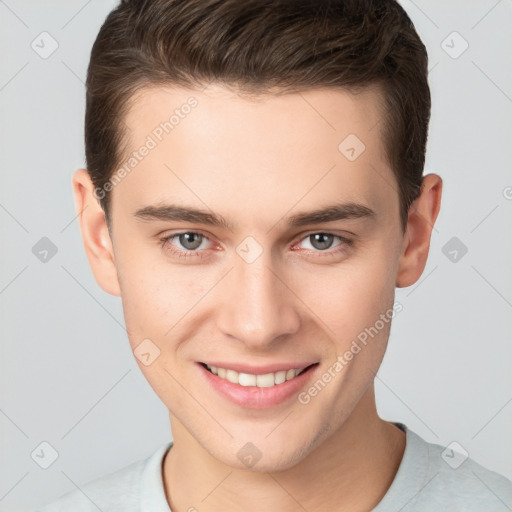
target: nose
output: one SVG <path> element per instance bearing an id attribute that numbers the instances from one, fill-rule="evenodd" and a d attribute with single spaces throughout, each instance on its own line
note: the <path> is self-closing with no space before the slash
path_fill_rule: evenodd
<path id="1" fill-rule="evenodd" d="M 300 319 L 296 306 L 299 301 L 291 289 L 287 285 L 286 280 L 271 265 L 270 259 L 265 256 L 267 251 L 263 251 L 262 255 L 255 261 L 248 263 L 234 254 L 234 267 L 225 280 L 222 287 L 219 291 L 218 328 L 224 334 L 237 340 L 253 350 L 264 350 L 269 348 L 278 338 L 295 333 L 300 329 Z"/>

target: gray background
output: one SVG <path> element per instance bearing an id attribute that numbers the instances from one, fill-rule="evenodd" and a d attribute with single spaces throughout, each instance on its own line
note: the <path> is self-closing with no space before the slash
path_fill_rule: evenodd
<path id="1" fill-rule="evenodd" d="M 90 49 L 102 21 L 116 2 L 103 0 L 81 1 L 0 0 L 0 144 L 1 166 L 0 207 L 0 306 L 1 344 L 0 367 L 0 511 L 27 511 L 106 473 L 146 456 L 171 438 L 167 412 L 138 369 L 126 338 L 120 300 L 103 292 L 95 282 L 83 250 L 72 198 L 71 177 L 74 170 L 84 165 L 83 135 L 84 83 Z M 417 284 L 396 292 L 405 309 L 394 320 L 389 348 L 376 382 L 379 413 L 386 419 L 403 422 L 429 441 L 447 445 L 456 440 L 478 462 L 512 479 L 512 369 L 512 268 L 510 264 L 512 249 L 512 131 L 511 0 L 449 1 L 416 0 L 403 2 L 429 52 L 433 107 L 426 172 L 438 172 L 444 179 L 443 205 L 432 238 L 431 250 L 424 274 Z M 45 441 L 55 448 L 59 458 L 47 469 L 42 469 L 30 455 Z M 48 237 L 59 251 L 44 264 L 31 249 L 43 237 Z M 53 55 L 43 59 L 31 46 L 33 40 L 40 48 L 44 30 L 59 44 Z M 442 250 L 453 236 L 458 238 L 458 261 L 450 261 L 452 247 Z M 464 41 L 451 33 L 457 31 L 470 46 L 463 54 Z M 51 49 L 51 39 L 45 39 L 44 49 Z M 469 249 L 462 257 L 460 243 Z"/>

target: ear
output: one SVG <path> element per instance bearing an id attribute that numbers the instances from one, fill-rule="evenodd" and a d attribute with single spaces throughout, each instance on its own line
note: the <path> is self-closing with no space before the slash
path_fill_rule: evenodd
<path id="1" fill-rule="evenodd" d="M 409 210 L 408 218 L 397 275 L 396 287 L 406 287 L 415 283 L 421 276 L 425 267 L 429 251 L 431 234 L 440 209 L 442 192 L 442 179 L 437 174 L 429 174 L 423 178 L 420 194 L 412 204 Z"/>
<path id="2" fill-rule="evenodd" d="M 94 192 L 94 186 L 86 169 L 79 169 L 74 173 L 72 181 L 74 197 L 83 241 L 88 260 L 96 280 L 102 289 L 110 294 L 120 296 L 120 288 L 115 264 L 113 247 L 104 212 Z"/>

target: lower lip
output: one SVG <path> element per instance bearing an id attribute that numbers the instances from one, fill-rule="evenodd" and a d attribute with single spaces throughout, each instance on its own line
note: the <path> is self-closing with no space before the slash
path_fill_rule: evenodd
<path id="1" fill-rule="evenodd" d="M 304 372 L 290 380 L 283 383 L 270 387 L 244 386 L 232 383 L 213 374 L 200 364 L 197 363 L 202 374 L 213 388 L 223 396 L 238 406 L 255 409 L 264 409 L 276 406 L 288 400 L 292 397 L 297 395 L 314 373 L 318 365 L 311 366 Z"/>

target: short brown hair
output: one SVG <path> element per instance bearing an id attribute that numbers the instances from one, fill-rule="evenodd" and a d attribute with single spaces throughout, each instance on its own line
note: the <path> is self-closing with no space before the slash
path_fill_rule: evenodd
<path id="1" fill-rule="evenodd" d="M 86 84 L 85 147 L 87 168 L 96 189 L 102 189 L 123 159 L 126 143 L 124 119 L 135 93 L 148 86 L 175 85 L 193 88 L 215 82 L 248 94 L 267 93 L 273 90 L 296 92 L 319 87 L 335 87 L 356 91 L 376 84 L 382 92 L 385 106 L 381 131 L 387 157 L 397 180 L 402 228 L 405 229 L 409 208 L 421 189 L 431 103 L 428 81 L 428 59 L 426 50 L 404 9 L 394 0 L 122 0 L 103 23 L 92 49 Z M 108 220 L 110 193 L 98 198 Z"/>

